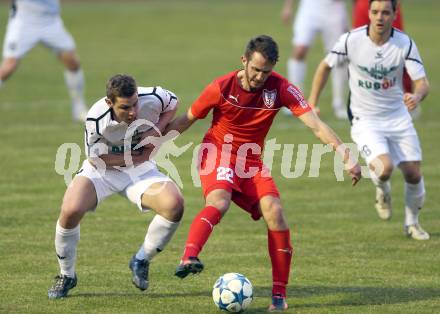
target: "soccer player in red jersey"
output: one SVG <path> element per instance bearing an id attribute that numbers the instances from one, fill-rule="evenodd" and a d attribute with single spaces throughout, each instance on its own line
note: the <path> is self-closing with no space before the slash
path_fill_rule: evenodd
<path id="1" fill-rule="evenodd" d="M 250 40 L 241 61 L 244 68 L 230 73 L 218 78 L 208 85 L 186 113 L 172 121 L 166 131 L 175 130 L 182 132 L 191 126 L 196 120 L 205 118 L 209 112 L 213 111 L 212 123 L 203 140 L 203 144 L 199 152 L 199 173 L 206 202 L 204 207 L 194 219 L 191 225 L 184 252 L 180 265 L 176 269 L 176 276 L 183 278 L 189 274 L 201 272 L 204 267 L 198 256 L 215 226 L 227 211 L 232 201 L 249 213 L 254 220 L 264 218 L 268 228 L 268 246 L 272 267 L 273 282 L 272 301 L 269 310 L 287 310 L 286 291 L 293 251 L 291 243 L 289 227 L 282 207 L 278 190 L 274 181 L 262 162 L 261 155 L 265 138 L 276 115 L 282 107 L 286 107 L 306 125 L 310 128 L 323 143 L 330 144 L 342 155 L 354 186 L 361 178 L 360 166 L 335 133 L 324 123 L 320 120 L 303 97 L 302 92 L 273 70 L 278 58 L 278 46 L 270 36 L 262 35 Z"/>

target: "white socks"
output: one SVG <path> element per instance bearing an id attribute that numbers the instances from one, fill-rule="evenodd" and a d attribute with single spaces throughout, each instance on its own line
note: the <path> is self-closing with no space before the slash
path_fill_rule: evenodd
<path id="1" fill-rule="evenodd" d="M 423 207 L 424 202 L 425 198 L 425 190 L 423 176 L 419 183 L 415 184 L 412 184 L 405 182 L 405 226 L 412 225 L 418 223 L 419 210 Z M 381 189 L 384 194 L 388 194 L 391 193 L 391 187 L 390 180 L 384 181 L 380 181 L 375 174 L 370 171 L 371 177 L 373 182 L 377 188 Z"/>
<path id="2" fill-rule="evenodd" d="M 72 229 L 65 229 L 60 226 L 58 221 L 57 221 L 55 237 L 55 247 L 58 260 L 60 268 L 60 273 L 69 277 L 73 278 L 75 275 L 75 270 L 76 252 L 77 244 L 80 238 L 80 225 Z"/>
<path id="3" fill-rule="evenodd" d="M 155 215 L 148 228 L 144 243 L 140 248 L 136 255 L 137 259 L 141 260 L 145 259 L 149 261 L 156 255 L 163 250 L 163 249 L 170 240 L 177 229 L 180 223 L 181 222 L 172 222 L 166 219 L 159 215 Z"/>
<path id="4" fill-rule="evenodd" d="M 305 62 L 303 61 L 299 61 L 292 58 L 290 58 L 287 64 L 287 68 L 288 80 L 296 86 L 303 90 L 306 71 L 307 67 Z"/>
<path id="5" fill-rule="evenodd" d="M 412 225 L 418 223 L 418 219 L 419 211 L 423 206 L 425 198 L 425 190 L 423 176 L 419 183 L 415 184 L 405 183 L 405 225 L 407 226 Z"/>
<path id="6" fill-rule="evenodd" d="M 384 181 L 380 180 L 373 171 L 370 170 L 370 176 L 372 181 L 374 185 L 378 188 L 386 195 L 391 193 L 391 187 L 390 180 Z"/>
<path id="7" fill-rule="evenodd" d="M 0 88 L 1 88 L 3 84 L 3 80 L 0 80 Z"/>
<path id="8" fill-rule="evenodd" d="M 66 70 L 64 73 L 65 80 L 68 90 L 70 96 L 72 101 L 72 111 L 74 119 L 82 118 L 80 116 L 85 114 L 87 110 L 85 103 L 84 94 L 84 75 L 82 69 L 78 69 L 80 70 L 74 72 Z"/>

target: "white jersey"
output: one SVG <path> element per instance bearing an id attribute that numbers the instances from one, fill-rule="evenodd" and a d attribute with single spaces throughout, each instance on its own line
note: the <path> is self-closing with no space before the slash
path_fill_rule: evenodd
<path id="1" fill-rule="evenodd" d="M 412 80 L 417 80 L 426 76 L 422 61 L 414 41 L 405 33 L 393 28 L 389 40 L 381 46 L 377 45 L 369 38 L 369 26 L 363 26 L 342 35 L 329 54 L 325 58 L 326 63 L 331 67 L 348 62 L 350 97 L 349 107 L 352 117 L 363 117 L 382 120 L 392 118 L 410 116 L 403 100 L 402 76 L 405 67 Z"/>
<path id="2" fill-rule="evenodd" d="M 14 0 L 12 5 L 13 13 L 19 14 L 23 14 L 33 16 L 59 15 L 60 11 L 60 4 L 59 0 Z"/>
<path id="3" fill-rule="evenodd" d="M 161 114 L 176 108 L 178 100 L 175 94 L 158 86 L 159 87 L 138 87 L 138 94 L 139 100 L 138 105 L 137 120 L 143 119 L 148 121 L 148 124 L 144 124 L 136 129 L 131 139 L 131 147 L 124 147 L 124 140 L 128 127 L 127 123 L 123 122 L 118 122 L 114 119 L 112 110 L 105 101 L 105 97 L 97 101 L 90 109 L 87 115 L 86 121 L 85 138 L 85 146 L 88 158 L 90 155 L 90 150 L 94 144 L 99 143 L 99 153 L 93 152 L 98 155 L 113 153 L 123 153 L 125 149 L 132 149 L 140 142 L 140 133 L 145 132 L 158 122 Z"/>

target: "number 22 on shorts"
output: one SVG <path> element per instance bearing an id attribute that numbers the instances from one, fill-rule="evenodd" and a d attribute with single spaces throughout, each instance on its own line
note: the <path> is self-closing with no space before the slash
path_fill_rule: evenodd
<path id="1" fill-rule="evenodd" d="M 233 170 L 231 168 L 223 167 L 218 167 L 217 170 L 217 179 L 218 181 L 225 180 L 231 183 L 233 183 L 232 177 L 233 179 L 234 174 Z"/>

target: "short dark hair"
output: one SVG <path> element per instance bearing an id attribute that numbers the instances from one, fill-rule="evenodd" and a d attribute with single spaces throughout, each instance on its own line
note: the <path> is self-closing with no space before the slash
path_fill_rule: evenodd
<path id="1" fill-rule="evenodd" d="M 258 52 L 262 54 L 270 63 L 275 64 L 278 60 L 279 56 L 278 47 L 277 43 L 275 42 L 273 38 L 267 35 L 259 35 L 259 36 L 252 38 L 248 43 L 245 50 L 245 57 L 249 60 L 254 52 Z"/>
<path id="2" fill-rule="evenodd" d="M 134 78 L 128 75 L 122 74 L 118 74 L 111 77 L 108 81 L 106 87 L 106 94 L 107 98 L 114 102 L 115 102 L 117 97 L 122 97 L 127 98 L 132 96 L 137 90 L 137 86 L 136 82 Z"/>
<path id="3" fill-rule="evenodd" d="M 393 11 L 396 12 L 397 6 L 397 0 L 369 0 L 369 9 L 371 6 L 372 2 L 377 1 L 389 1 L 391 2 Z"/>

